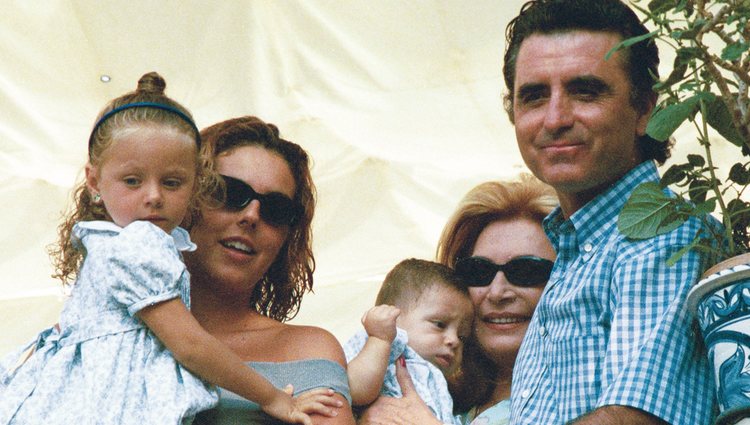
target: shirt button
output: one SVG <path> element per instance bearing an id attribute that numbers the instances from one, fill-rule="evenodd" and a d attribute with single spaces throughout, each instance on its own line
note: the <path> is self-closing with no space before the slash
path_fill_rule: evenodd
<path id="1" fill-rule="evenodd" d="M 547 334 L 546 329 L 544 326 L 540 326 L 538 330 L 539 335 L 544 336 Z"/>
<path id="2" fill-rule="evenodd" d="M 593 247 L 590 243 L 585 243 L 583 247 L 584 251 L 588 253 L 588 252 L 592 251 Z"/>
<path id="3" fill-rule="evenodd" d="M 530 394 L 530 391 L 528 389 L 524 389 L 521 394 L 521 397 L 524 398 L 528 398 Z"/>

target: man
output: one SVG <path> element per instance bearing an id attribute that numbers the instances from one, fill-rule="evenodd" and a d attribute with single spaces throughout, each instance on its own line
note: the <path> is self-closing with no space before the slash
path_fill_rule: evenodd
<path id="1" fill-rule="evenodd" d="M 713 383 L 703 348 L 691 330 L 691 320 L 683 305 L 688 291 L 707 264 L 698 252 L 691 252 L 670 268 L 665 260 L 693 240 L 701 225 L 692 220 L 670 233 L 644 241 L 629 241 L 617 231 L 617 217 L 631 191 L 640 183 L 659 180 L 655 162 L 664 163 L 670 147 L 647 137 L 644 131 L 657 97 L 651 88 L 657 75 L 658 53 L 652 41 L 638 43 L 605 59 L 606 54 L 621 41 L 648 32 L 630 8 L 618 0 L 535 0 L 527 3 L 508 27 L 503 74 L 508 90 L 505 105 L 516 131 L 518 145 L 525 163 L 536 176 L 556 189 L 561 206 L 545 220 L 545 229 L 558 254 L 553 273 L 532 319 L 513 372 L 511 420 L 512 424 L 708 424 L 714 415 Z"/>

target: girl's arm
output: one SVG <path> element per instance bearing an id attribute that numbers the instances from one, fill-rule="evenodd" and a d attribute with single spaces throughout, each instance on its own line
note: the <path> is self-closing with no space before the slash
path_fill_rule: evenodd
<path id="1" fill-rule="evenodd" d="M 376 400 L 380 393 L 386 372 L 392 343 L 396 335 L 396 320 L 401 311 L 397 308 L 389 305 L 380 305 L 372 308 L 363 315 L 362 322 L 368 335 L 368 338 L 362 349 L 347 365 L 347 372 L 353 405 L 360 406 L 369 404 Z"/>
<path id="2" fill-rule="evenodd" d="M 217 339 L 204 330 L 178 297 L 140 310 L 138 315 L 172 353 L 177 361 L 189 370 L 208 382 L 224 388 L 259 404 L 264 411 L 270 415 L 288 422 L 312 425 L 310 418 L 300 410 L 290 395 L 276 388 L 265 378 L 243 363 L 236 354 Z"/>
<path id="3" fill-rule="evenodd" d="M 318 388 L 306 391 L 294 397 L 297 404 L 301 410 L 309 415 L 313 415 L 317 414 L 327 417 L 337 417 L 339 408 L 343 407 L 344 403 L 336 397 L 334 390 L 329 388 Z M 289 386 L 284 391 L 291 389 L 293 387 Z"/>

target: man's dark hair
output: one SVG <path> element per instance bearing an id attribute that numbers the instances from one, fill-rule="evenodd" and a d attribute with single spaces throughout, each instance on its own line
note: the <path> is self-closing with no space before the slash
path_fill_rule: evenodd
<path id="1" fill-rule="evenodd" d="M 523 5 L 518 16 L 511 20 L 506 29 L 506 45 L 503 70 L 505 83 L 508 91 L 504 98 L 504 106 L 512 122 L 514 122 L 513 107 L 513 91 L 515 79 L 517 57 L 522 43 L 526 38 L 534 34 L 550 34 L 581 30 L 608 32 L 619 35 L 623 40 L 649 33 L 630 7 L 618 0 L 531 0 Z M 652 88 L 658 80 L 658 70 L 659 60 L 657 46 L 651 38 L 622 49 L 622 59 L 631 84 L 631 103 L 638 111 L 643 112 L 656 100 L 656 93 Z M 661 164 L 669 157 L 670 143 L 660 142 L 644 134 L 636 141 L 642 160 L 652 159 Z"/>

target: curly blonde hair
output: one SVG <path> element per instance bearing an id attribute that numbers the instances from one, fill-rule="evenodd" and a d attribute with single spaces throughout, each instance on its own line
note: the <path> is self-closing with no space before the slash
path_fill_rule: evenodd
<path id="1" fill-rule="evenodd" d="M 165 126 L 194 137 L 200 147 L 200 138 L 194 124 L 185 120 L 193 117 L 187 109 L 164 94 L 166 82 L 157 72 L 151 72 L 144 75 L 139 79 L 136 90 L 112 100 L 98 114 L 89 141 L 89 156 L 88 163 L 93 166 L 100 165 L 104 154 L 114 141 L 125 132 L 135 127 L 152 126 Z M 73 203 L 71 208 L 63 213 L 63 220 L 58 227 L 58 241 L 48 249 L 55 268 L 54 278 L 60 279 L 65 286 L 75 281 L 86 253 L 74 246 L 71 237 L 73 226 L 79 221 L 102 220 L 110 220 L 103 203 L 93 201 L 84 178 L 73 190 Z M 212 196 L 219 184 L 218 176 L 211 172 L 211 167 L 204 167 L 202 161 L 201 148 L 196 150 L 196 182 L 189 210 L 185 220 L 188 225 L 195 219 L 203 203 L 211 202 Z M 151 107 L 130 107 L 107 116 L 112 110 L 134 103 L 153 103 L 166 106 L 166 109 Z M 178 110 L 184 117 L 170 110 Z"/>

